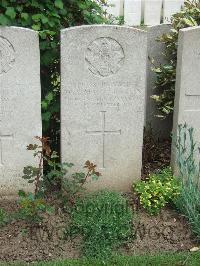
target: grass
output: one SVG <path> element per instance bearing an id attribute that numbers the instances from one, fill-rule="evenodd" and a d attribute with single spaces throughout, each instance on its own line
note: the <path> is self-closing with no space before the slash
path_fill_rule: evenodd
<path id="1" fill-rule="evenodd" d="M 96 193 L 92 194 L 77 202 L 75 206 L 71 211 L 72 223 L 69 228 L 66 228 L 66 234 L 67 236 L 79 234 L 83 236 L 82 253 L 85 257 L 89 258 L 95 258 L 102 259 L 110 257 L 112 254 L 112 250 L 116 249 L 129 240 L 134 234 L 132 222 L 133 216 L 131 208 L 127 205 L 127 200 L 118 193 L 116 192 L 105 191 L 101 191 Z"/>
<path id="2" fill-rule="evenodd" d="M 141 266 L 150 265 L 154 266 L 158 265 L 159 266 L 169 265 L 182 266 L 180 265 L 189 266 L 199 266 L 200 264 L 200 252 L 188 253 L 190 252 L 186 253 L 169 253 L 151 256 L 146 255 L 142 256 L 117 256 L 107 261 L 97 260 L 67 260 L 51 262 L 41 262 L 32 264 L 18 263 L 12 264 L 0 263 L 0 266 L 24 266 L 24 265 L 43 266 L 94 266 L 92 265 L 99 266 L 112 266 L 110 265 L 117 266 L 129 266 L 127 265 L 134 266 Z"/>

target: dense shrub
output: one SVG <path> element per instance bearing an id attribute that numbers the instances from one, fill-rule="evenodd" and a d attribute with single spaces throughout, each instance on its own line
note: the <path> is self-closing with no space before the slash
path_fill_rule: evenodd
<path id="1" fill-rule="evenodd" d="M 96 194 L 90 195 L 82 200 L 78 201 L 73 209 L 71 213 L 72 225 L 66 231 L 66 235 L 81 234 L 83 237 L 83 252 L 85 256 L 90 257 L 96 257 L 105 258 L 111 255 L 112 249 L 117 247 L 128 240 L 132 235 L 132 212 L 125 199 L 119 193 L 103 191 Z"/>
<path id="2" fill-rule="evenodd" d="M 141 206 L 150 214 L 153 215 L 158 214 L 163 207 L 168 203 L 175 199 L 178 196 L 179 192 L 179 184 L 176 178 L 174 177 L 170 168 L 166 168 L 166 169 L 160 171 L 159 173 L 150 175 L 149 179 L 145 181 L 141 181 L 135 184 L 134 186 L 134 190 L 138 193 Z"/>
<path id="3" fill-rule="evenodd" d="M 183 10 L 172 16 L 172 28 L 170 33 L 162 35 L 158 40 L 165 45 L 165 51 L 164 56 L 167 63 L 154 67 L 153 70 L 156 74 L 157 77 L 155 87 L 155 93 L 152 97 L 156 102 L 158 110 L 158 115 L 164 117 L 165 117 L 173 113 L 174 101 L 175 92 L 176 70 L 177 59 L 178 37 L 179 30 L 188 27 L 196 26 L 200 25 L 200 4 L 199 0 L 193 1 L 185 1 L 185 6 Z"/>
<path id="4" fill-rule="evenodd" d="M 59 66 L 59 41 L 60 29 L 72 26 L 84 24 L 90 24 L 105 23 L 106 21 L 102 7 L 105 2 L 104 0 L 95 1 L 91 0 L 47 0 L 43 1 L 35 0 L 0 0 L 0 25 L 7 26 L 17 26 L 30 28 L 39 32 L 41 56 L 41 71 L 42 93 L 43 129 L 46 135 L 50 136 L 55 141 L 57 139 L 59 130 L 59 94 L 60 86 L 59 75 L 60 71 Z"/>

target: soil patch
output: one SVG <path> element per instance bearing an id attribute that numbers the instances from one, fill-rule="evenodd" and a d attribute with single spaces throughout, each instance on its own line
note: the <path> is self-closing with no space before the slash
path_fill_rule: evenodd
<path id="1" fill-rule="evenodd" d="M 81 248 L 81 238 L 63 240 L 63 231 L 66 225 L 69 221 L 69 217 L 58 212 L 56 214 L 45 217 L 44 222 L 40 225 L 36 227 L 32 227 L 24 221 L 13 222 L 7 226 L 0 228 L 0 244 L 1 248 L 0 253 L 0 261 L 23 261 L 27 262 L 38 261 L 42 261 L 66 258 L 77 258 L 81 257 L 80 246 Z M 156 217 L 150 216 L 141 210 L 137 210 L 135 213 L 134 226 L 136 230 L 136 237 L 118 251 L 118 253 L 130 255 L 147 253 L 154 253 L 166 251 L 175 251 L 173 252 L 188 250 L 195 246 L 195 240 L 185 219 L 170 208 L 166 208 Z M 0 201 L 0 207 L 9 212 L 16 210 L 16 203 L 13 201 Z"/>
<path id="2" fill-rule="evenodd" d="M 23 261 L 28 262 L 46 260 L 52 260 L 58 258 L 78 258 L 80 255 L 79 251 L 79 247 L 80 239 L 73 239 L 73 241 L 70 239 L 66 241 L 63 238 L 63 232 L 67 223 L 70 219 L 65 215 L 56 213 L 58 214 L 46 215 L 43 222 L 37 226 L 31 226 L 24 221 L 17 221 L 10 224 L 0 229 L 0 244 L 1 248 L 0 253 L 0 261 Z M 17 211 L 16 202 L 12 201 L 0 201 L 0 208 L 2 208 L 8 212 Z"/>
<path id="3" fill-rule="evenodd" d="M 185 218 L 173 210 L 169 208 L 164 208 L 158 216 L 151 216 L 144 212 L 140 211 L 136 214 L 136 218 L 134 222 L 135 227 L 136 231 L 136 235 L 135 240 L 130 243 L 126 245 L 126 249 L 123 249 L 123 252 L 128 255 L 139 254 L 166 252 L 173 251 L 171 252 L 187 251 L 194 247 L 196 243 L 195 237 L 193 236 Z"/>
<path id="4" fill-rule="evenodd" d="M 163 140 L 155 139 L 151 133 L 152 132 L 146 132 L 144 136 L 143 155 L 143 156 L 142 180 L 148 178 L 149 174 L 153 172 L 158 171 L 169 166 L 170 166 L 171 148 L 171 139 L 165 139 Z"/>

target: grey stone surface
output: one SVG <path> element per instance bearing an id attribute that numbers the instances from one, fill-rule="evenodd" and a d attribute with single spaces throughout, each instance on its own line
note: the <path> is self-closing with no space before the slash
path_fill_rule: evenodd
<path id="1" fill-rule="evenodd" d="M 76 166 L 75 170 L 81 170 L 86 160 L 89 160 L 97 164 L 102 176 L 99 181 L 89 185 L 89 189 L 108 188 L 123 191 L 131 189 L 132 182 L 141 177 L 144 114 L 145 92 L 146 81 L 147 41 L 145 32 L 127 27 L 99 25 L 100 26 L 83 26 L 62 30 L 61 37 L 61 137 L 62 162 L 73 162 Z"/>
<path id="2" fill-rule="evenodd" d="M 36 163 L 33 159 L 32 153 L 26 150 L 26 146 L 30 143 L 34 143 L 33 138 L 38 135 L 41 136 L 42 132 L 41 127 L 41 108 L 40 67 L 39 42 L 37 33 L 31 30 L 15 27 L 0 27 L 0 191 L 0 195 L 8 195 L 15 194 L 18 189 L 28 188 L 27 183 L 21 179 L 23 167 L 27 165 L 33 165 Z"/>
<path id="3" fill-rule="evenodd" d="M 179 36 L 178 47 L 178 53 L 177 70 L 176 83 L 175 102 L 173 124 L 173 132 L 174 136 L 176 136 L 178 125 L 186 123 L 189 127 L 193 127 L 195 131 L 195 140 L 200 147 L 200 27 L 193 27 L 180 30 Z M 176 159 L 174 146 L 172 151 L 172 165 L 175 166 Z M 198 154 L 198 162 L 199 160 L 199 151 Z"/>
<path id="4" fill-rule="evenodd" d="M 148 127 L 150 124 L 156 136 L 162 139 L 170 136 L 172 129 L 172 122 L 173 118 L 171 116 L 165 119 L 162 119 L 156 116 L 158 113 L 155 102 L 151 97 L 155 92 L 155 86 L 156 76 L 152 69 L 153 66 L 150 60 L 148 60 L 147 75 L 147 86 L 146 109 L 146 119 L 145 125 Z M 165 46 L 161 43 L 157 41 L 157 38 L 164 34 L 169 32 L 171 27 L 170 25 L 162 24 L 161 25 L 151 26 L 152 27 L 147 27 L 148 37 L 148 55 L 149 59 L 154 59 L 156 65 L 160 66 L 158 65 L 165 63 L 165 59 L 163 54 L 164 52 Z"/>

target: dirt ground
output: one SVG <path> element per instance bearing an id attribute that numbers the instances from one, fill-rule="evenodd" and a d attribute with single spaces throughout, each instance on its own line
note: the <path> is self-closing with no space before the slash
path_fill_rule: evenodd
<path id="1" fill-rule="evenodd" d="M 22 221 L 14 222 L 0 229 L 0 261 L 23 261 L 28 262 L 44 260 L 51 260 L 59 258 L 77 258 L 81 257 L 81 238 L 63 240 L 63 231 L 68 220 L 67 216 L 58 213 L 46 217 L 43 223 L 37 227 L 32 227 L 24 222 Z M 141 210 L 136 211 L 133 222 L 136 233 L 132 240 L 118 251 L 118 253 L 129 255 L 138 254 L 170 251 L 174 252 L 188 250 L 195 246 L 195 239 L 192 235 L 189 227 L 184 218 L 179 215 L 173 210 L 169 208 L 165 208 L 157 217 L 150 216 Z M 16 209 L 16 204 L 12 201 L 0 201 L 0 208 L 2 208 L 9 212 Z"/>
<path id="2" fill-rule="evenodd" d="M 134 223 L 136 231 L 136 236 L 135 240 L 128 244 L 127 244 L 125 249 L 123 249 L 124 253 L 129 255 L 150 253 L 151 254 L 159 252 L 164 252 L 173 251 L 171 252 L 187 251 L 196 245 L 196 240 L 191 231 L 185 219 L 180 215 L 179 215 L 173 210 L 169 208 L 164 208 L 159 216 L 150 216 L 146 213 L 142 211 L 139 211 L 138 214 L 139 219 L 136 218 Z"/>
<path id="3" fill-rule="evenodd" d="M 158 171 L 163 168 L 167 167 L 170 165 L 171 151 L 171 141 L 170 139 L 166 139 L 162 140 L 156 139 L 153 138 L 153 133 L 149 132 L 147 132 L 149 133 L 144 135 L 143 156 L 143 158 L 142 179 L 146 179 L 151 172 Z"/>
<path id="4" fill-rule="evenodd" d="M 35 227 L 30 225 L 23 221 L 12 222 L 12 223 L 0 229 L 0 261 L 23 261 L 27 262 L 44 260 L 48 260 L 58 258 L 77 258 L 80 256 L 79 247 L 79 242 L 81 241 L 75 239 L 72 242 L 69 238 L 67 241 L 63 240 L 63 232 L 65 228 L 66 224 L 68 220 L 67 216 L 59 214 L 55 214 L 46 216 L 44 220 L 41 225 Z M 0 201 L 0 208 L 2 208 L 8 212 L 12 212 L 17 209 L 15 201 L 5 201 Z"/>

